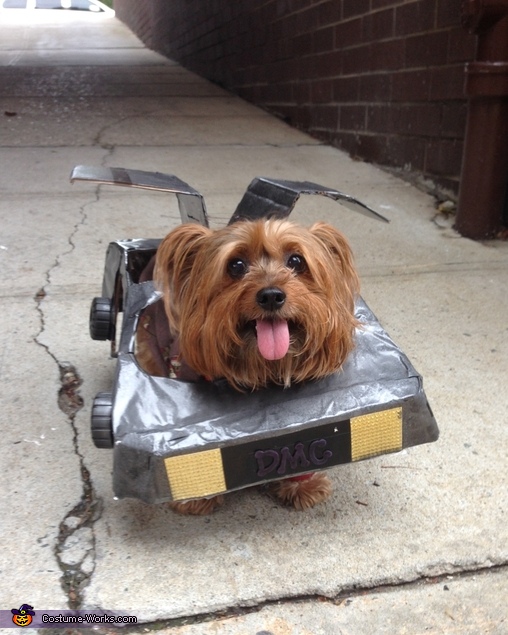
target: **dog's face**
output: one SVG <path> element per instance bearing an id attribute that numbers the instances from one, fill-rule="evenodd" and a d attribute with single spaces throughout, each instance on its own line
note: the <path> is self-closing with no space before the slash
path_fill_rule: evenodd
<path id="1" fill-rule="evenodd" d="M 354 319 L 354 300 L 358 290 L 358 279 L 353 266 L 351 251 L 344 237 L 330 225 L 319 222 L 307 230 L 286 220 L 263 220 L 251 222 L 238 222 L 216 232 L 195 224 L 180 225 L 164 239 L 157 253 L 154 277 L 163 294 L 166 311 L 172 330 L 179 334 L 181 352 L 189 366 L 199 373 L 214 379 L 222 377 L 237 388 L 258 388 L 271 382 L 288 385 L 292 382 L 321 377 L 338 370 L 353 347 Z"/>

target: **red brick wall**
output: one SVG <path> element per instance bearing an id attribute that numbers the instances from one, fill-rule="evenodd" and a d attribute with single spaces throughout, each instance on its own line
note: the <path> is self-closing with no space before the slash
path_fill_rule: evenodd
<path id="1" fill-rule="evenodd" d="M 421 174 L 441 187 L 457 192 L 466 117 L 466 103 L 463 91 L 464 63 L 474 58 L 475 39 L 460 27 L 461 0 L 234 0 L 115 0 L 116 13 L 151 47 L 276 114 L 292 125 L 302 128 L 323 141 L 340 147 L 359 158 Z"/>

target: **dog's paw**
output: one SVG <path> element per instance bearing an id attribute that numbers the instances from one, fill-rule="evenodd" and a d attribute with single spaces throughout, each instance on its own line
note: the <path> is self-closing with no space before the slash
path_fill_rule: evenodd
<path id="1" fill-rule="evenodd" d="M 168 504 L 174 512 L 184 515 L 207 515 L 212 513 L 224 503 L 224 497 L 221 495 L 204 499 L 199 499 L 182 502 L 172 502 Z"/>
<path id="2" fill-rule="evenodd" d="M 332 489 L 332 485 L 330 479 L 324 473 L 315 473 L 304 479 L 298 478 L 294 479 L 290 478 L 269 484 L 269 491 L 284 504 L 292 506 L 297 510 L 302 511 L 313 507 L 317 504 L 324 501 L 331 495 Z"/>

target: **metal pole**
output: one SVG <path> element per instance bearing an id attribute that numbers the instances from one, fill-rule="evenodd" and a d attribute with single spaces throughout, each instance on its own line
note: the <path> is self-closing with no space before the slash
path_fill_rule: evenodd
<path id="1" fill-rule="evenodd" d="M 462 20 L 464 27 L 478 35 L 476 60 L 466 65 L 466 93 L 469 99 L 468 116 L 456 223 L 455 228 L 464 236 L 475 239 L 494 238 L 506 221 L 503 216 L 508 189 L 508 0 L 466 0 L 462 6 Z"/>

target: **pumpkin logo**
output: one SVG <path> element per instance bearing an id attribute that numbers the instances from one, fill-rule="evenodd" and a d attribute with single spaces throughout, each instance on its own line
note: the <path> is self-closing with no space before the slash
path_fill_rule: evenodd
<path id="1" fill-rule="evenodd" d="M 31 624 L 34 614 L 33 607 L 27 604 L 22 604 L 19 609 L 11 609 L 11 613 L 13 614 L 12 620 L 14 624 L 20 627 L 25 627 Z"/>

